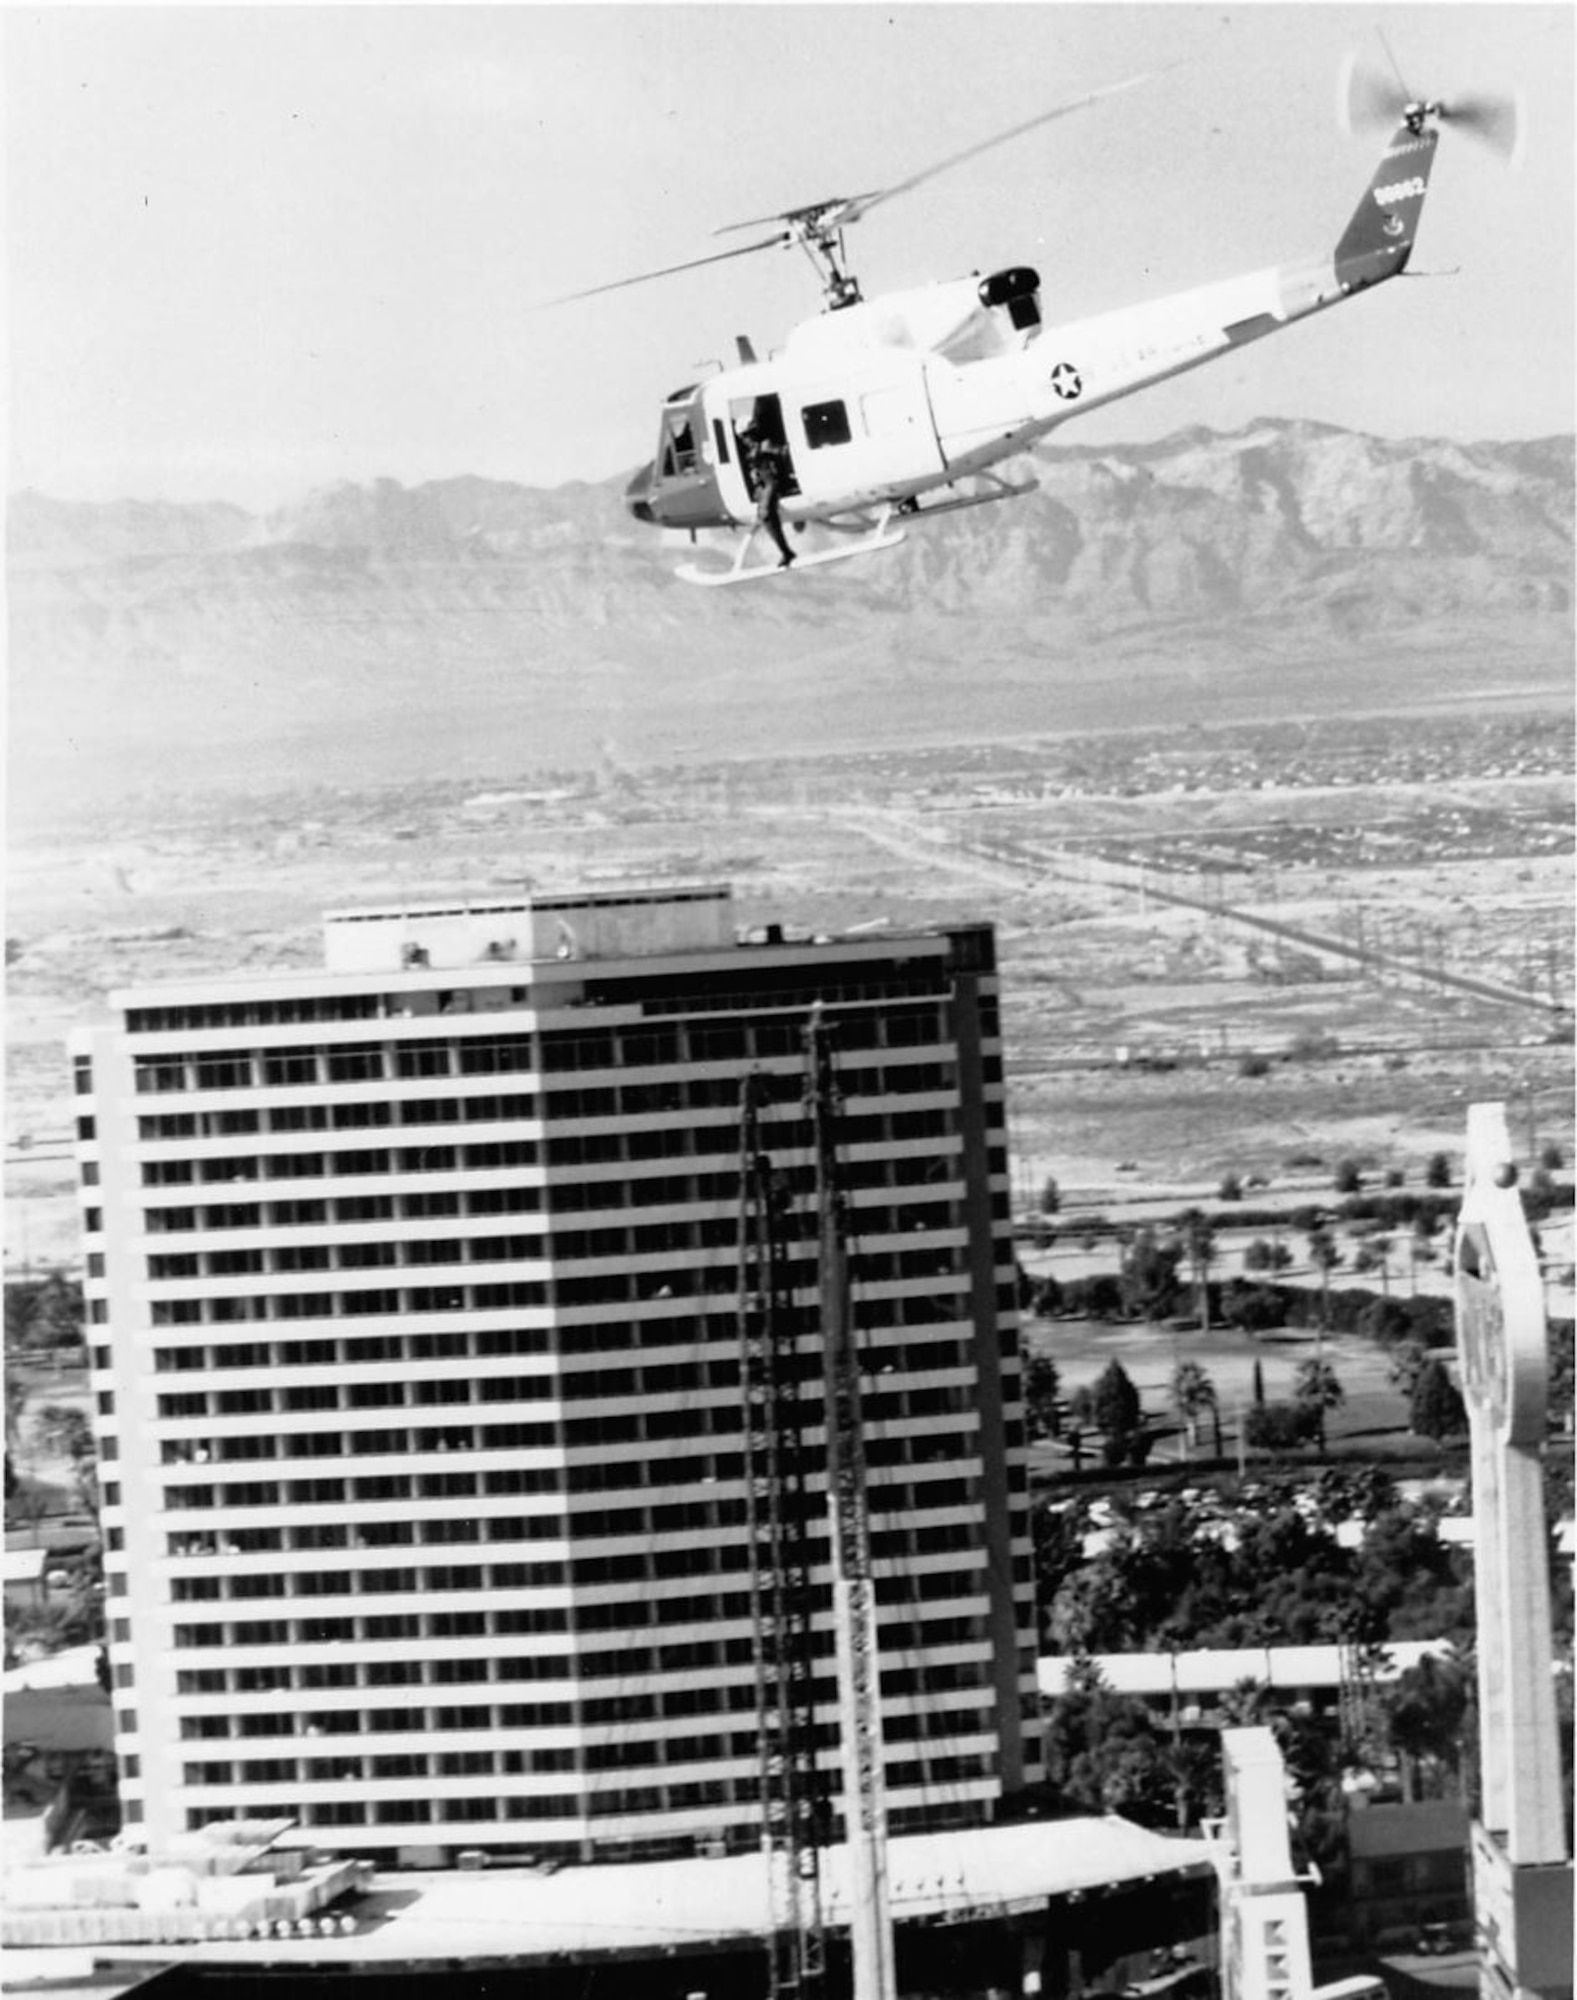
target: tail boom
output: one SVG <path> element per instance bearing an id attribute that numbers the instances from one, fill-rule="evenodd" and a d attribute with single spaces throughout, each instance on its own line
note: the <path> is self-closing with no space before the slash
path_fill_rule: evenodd
<path id="1" fill-rule="evenodd" d="M 1147 304 L 1060 327 L 1048 326 L 1010 365 L 1017 377 L 1018 422 L 1004 425 L 1002 405 L 984 408 L 983 379 L 968 370 L 928 369 L 936 428 L 949 472 L 960 473 L 995 461 L 1008 434 L 1027 446 L 1076 416 L 1193 369 L 1403 273 L 1413 248 L 1439 134 L 1432 129 L 1414 130 L 1404 123 L 1394 136 L 1333 252 L 1228 279 Z"/>

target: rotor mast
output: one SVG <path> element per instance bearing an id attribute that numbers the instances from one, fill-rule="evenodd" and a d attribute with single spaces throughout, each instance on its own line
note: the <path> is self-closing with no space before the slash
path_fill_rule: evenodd
<path id="1" fill-rule="evenodd" d="M 844 199 L 789 213 L 785 217 L 786 241 L 800 246 L 817 269 L 821 279 L 825 309 L 832 311 L 860 303 L 863 297 L 858 280 L 847 267 L 842 221 L 851 204 Z"/>

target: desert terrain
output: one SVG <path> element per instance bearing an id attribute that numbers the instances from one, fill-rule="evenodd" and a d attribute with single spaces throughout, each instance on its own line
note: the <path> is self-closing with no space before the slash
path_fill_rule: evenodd
<path id="1" fill-rule="evenodd" d="M 672 577 L 683 547 L 634 531 L 613 482 L 544 491 L 479 480 L 329 488 L 266 520 L 230 506 L 74 505 L 22 494 L 10 506 L 6 1061 L 7 1269 L 75 1263 L 65 1034 L 125 985 L 316 964 L 327 907 L 615 881 L 729 880 L 743 921 L 823 930 L 988 919 L 998 926 L 1016 1197 L 1025 1206 L 1050 1174 L 1082 1205 L 1211 1194 L 1223 1174 L 1325 1186 L 1337 1159 L 1408 1171 L 1460 1146 L 1468 1101 L 1503 1099 L 1527 1153 L 1572 1143 L 1572 440 L 1464 445 L 1266 421 L 1226 436 L 1194 429 L 1152 446 L 1034 453 L 1038 494 L 918 526 L 892 555 L 738 592 L 695 592 Z"/>
<path id="2" fill-rule="evenodd" d="M 1571 1148 L 1571 779 L 1567 728 L 1557 709 L 1480 717 L 1391 715 L 1301 725 L 1278 751 L 1275 727 L 1092 737 L 935 751 L 533 774 L 481 789 L 462 782 L 166 800 L 141 815 L 125 805 L 13 846 L 10 865 L 7 1038 L 8 1267 L 75 1262 L 64 1036 L 126 984 L 314 965 L 322 910 L 351 904 L 613 881 L 730 880 L 745 924 L 775 921 L 806 931 L 990 919 L 999 927 L 1015 1188 L 1022 1205 L 1054 1174 L 1068 1199 L 1094 1205 L 1211 1193 L 1227 1171 L 1283 1187 L 1327 1187 L 1338 1159 L 1418 1174 L 1434 1151 L 1459 1152 L 1468 1101 L 1505 1100 L 1520 1145 Z"/>

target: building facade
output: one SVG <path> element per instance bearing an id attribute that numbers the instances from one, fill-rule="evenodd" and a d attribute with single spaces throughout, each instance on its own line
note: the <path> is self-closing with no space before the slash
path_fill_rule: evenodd
<path id="1" fill-rule="evenodd" d="M 802 1040 L 818 1001 L 835 1049 L 877 1587 L 889 1823 L 895 1832 L 986 1821 L 1039 1776 L 1033 1606 L 993 935 L 987 926 L 804 941 L 737 932 L 727 888 L 531 897 L 486 906 L 330 913 L 323 970 L 117 994 L 114 1024 L 73 1039 L 118 1754 L 127 1820 L 157 1842 L 216 1817 L 292 1817 L 310 1839 L 410 1863 L 436 1863 L 464 1848 L 575 1859 L 752 1847 L 760 1838 L 755 1673 L 740 1391 L 740 1091 L 750 1070 L 770 1080 L 761 1128 L 795 1215 L 789 1269 L 806 1381 L 816 1379 L 815 1198 Z M 815 1616 L 817 1723 L 836 1773 L 832 1632 L 824 1609 Z M 826 1589 L 824 1530 L 811 1579 Z"/>

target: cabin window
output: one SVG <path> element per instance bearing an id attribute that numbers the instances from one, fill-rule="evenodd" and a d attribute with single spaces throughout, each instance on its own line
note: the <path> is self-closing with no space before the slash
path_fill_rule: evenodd
<path id="1" fill-rule="evenodd" d="M 801 412 L 808 445 L 812 450 L 849 443 L 852 436 L 845 402 L 839 400 L 807 406 Z"/>
<path id="2" fill-rule="evenodd" d="M 713 419 L 713 430 L 718 462 L 727 465 L 730 461 L 727 429 L 720 419 Z"/>
<path id="3" fill-rule="evenodd" d="M 662 475 L 669 477 L 694 471 L 697 463 L 697 450 L 693 429 L 687 417 L 669 417 L 665 424 L 666 433 L 661 461 Z"/>

